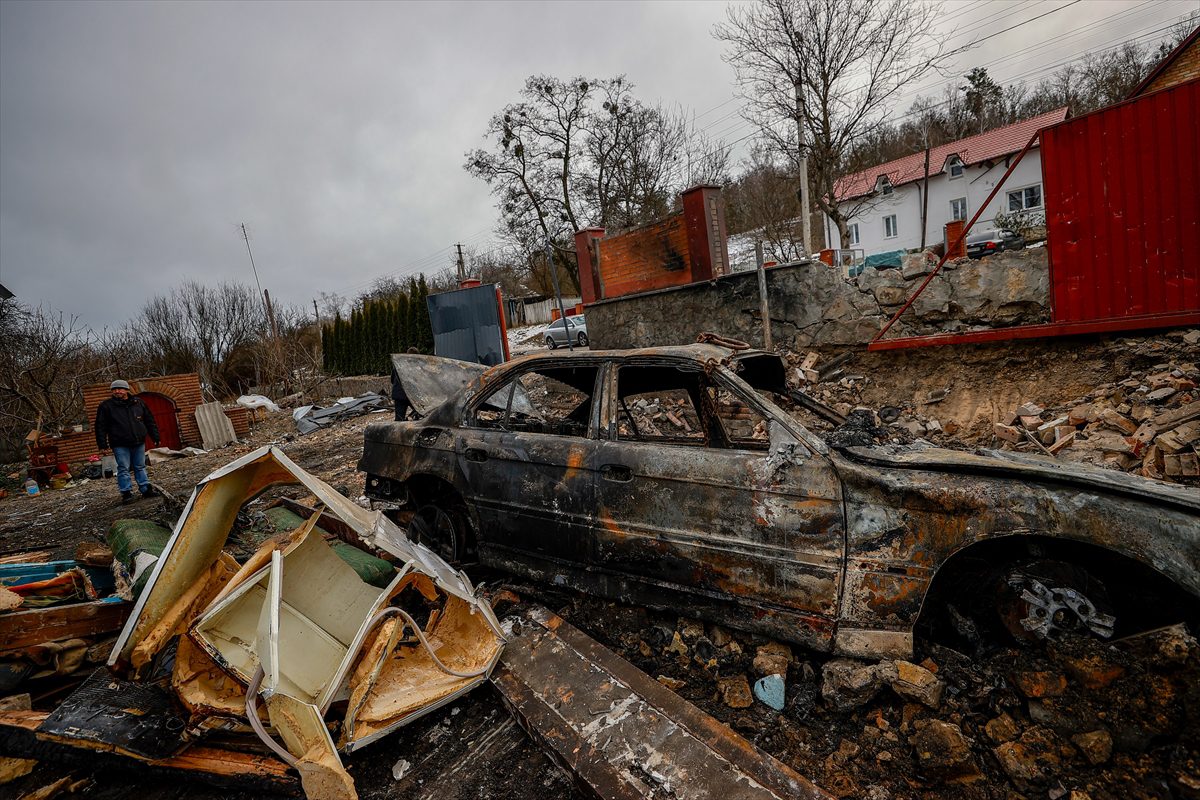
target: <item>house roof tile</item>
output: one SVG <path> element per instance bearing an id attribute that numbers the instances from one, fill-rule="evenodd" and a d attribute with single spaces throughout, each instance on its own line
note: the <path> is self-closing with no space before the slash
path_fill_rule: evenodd
<path id="1" fill-rule="evenodd" d="M 968 166 L 997 159 L 1020 151 L 1036 131 L 1063 121 L 1067 115 L 1067 108 L 1063 107 L 1026 120 L 932 148 L 930 152 L 930 175 L 939 174 L 949 157 L 955 154 Z M 916 153 L 842 177 L 838 181 L 835 188 L 839 202 L 867 195 L 874 191 L 879 178 L 885 174 L 894 187 L 922 179 L 924 175 L 924 150 Z"/>

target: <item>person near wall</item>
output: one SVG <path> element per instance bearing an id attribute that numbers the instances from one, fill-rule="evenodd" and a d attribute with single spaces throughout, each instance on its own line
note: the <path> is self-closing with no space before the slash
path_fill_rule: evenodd
<path id="1" fill-rule="evenodd" d="M 129 384 L 123 380 L 115 380 L 110 385 L 112 397 L 102 402 L 98 408 L 94 427 L 98 448 L 104 453 L 112 452 L 117 462 L 117 481 L 122 503 L 129 503 L 137 499 L 132 490 L 133 486 L 130 475 L 132 470 L 142 497 L 152 497 L 157 493 L 149 481 L 145 466 L 145 441 L 148 436 L 157 448 L 159 444 L 159 432 L 152 414 L 143 401 L 131 393 Z"/>

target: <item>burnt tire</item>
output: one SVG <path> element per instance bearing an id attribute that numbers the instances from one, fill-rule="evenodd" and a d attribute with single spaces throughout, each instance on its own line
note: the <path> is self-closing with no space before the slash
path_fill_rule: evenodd
<path id="1" fill-rule="evenodd" d="M 470 529 L 466 511 L 456 504 L 430 503 L 420 508 L 414 513 L 407 530 L 408 536 L 412 541 L 425 545 L 451 564 L 461 563 L 467 555 Z"/>

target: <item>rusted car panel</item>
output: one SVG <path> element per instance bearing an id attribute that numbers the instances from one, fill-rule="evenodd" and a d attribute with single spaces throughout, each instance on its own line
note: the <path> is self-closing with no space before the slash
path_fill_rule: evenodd
<path id="1" fill-rule="evenodd" d="M 772 354 L 703 345 L 642 350 L 535 355 L 489 370 L 416 422 L 368 426 L 361 468 L 368 473 L 368 497 L 420 505 L 422 498 L 406 495 L 406 486 L 428 488 L 435 479 L 465 505 L 481 562 L 540 579 L 654 607 L 688 610 L 698 616 L 812 646 L 857 655 L 909 655 L 914 627 L 933 579 L 948 559 L 974 544 L 1003 537 L 1037 535 L 1088 544 L 1145 564 L 1200 597 L 1200 498 L 1192 491 L 1122 474 L 1012 454 L 952 452 L 928 447 L 833 450 L 753 388 L 781 392 L 782 361 Z M 510 412 L 490 430 L 480 409 L 506 407 L 492 399 L 531 375 L 574 375 L 573 411 L 558 421 L 553 408 L 531 423 Z M 651 404 L 638 406 L 644 388 L 662 388 Z M 526 388 L 536 414 L 547 394 Z"/>

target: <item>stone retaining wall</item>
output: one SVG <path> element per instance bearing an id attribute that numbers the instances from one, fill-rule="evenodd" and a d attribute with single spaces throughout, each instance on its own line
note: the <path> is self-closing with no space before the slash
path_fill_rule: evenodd
<path id="1" fill-rule="evenodd" d="M 921 254 L 907 255 L 903 269 L 871 270 L 856 279 L 844 279 L 839 272 L 822 264 L 769 268 L 766 273 L 774 344 L 797 348 L 825 345 L 855 345 L 868 343 L 931 271 L 933 263 Z M 590 340 L 596 350 L 691 343 L 704 330 L 762 345 L 757 275 L 753 271 L 720 277 L 715 280 L 589 304 L 586 309 Z M 947 263 L 888 335 L 905 336 L 1049 322 L 1048 268 L 1045 248 L 1036 248 Z"/>

